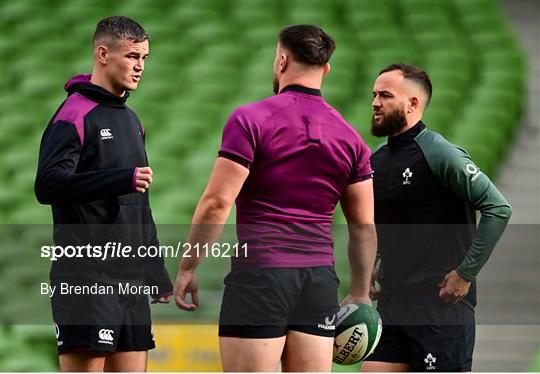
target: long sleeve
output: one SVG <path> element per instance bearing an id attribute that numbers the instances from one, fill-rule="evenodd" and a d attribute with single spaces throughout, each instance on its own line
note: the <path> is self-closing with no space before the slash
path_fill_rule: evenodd
<path id="1" fill-rule="evenodd" d="M 426 154 L 427 161 L 435 175 L 440 179 L 444 186 L 451 190 L 462 199 L 473 205 L 476 210 L 480 211 L 481 218 L 471 246 L 466 256 L 457 269 L 458 273 L 464 278 L 470 281 L 474 280 L 477 275 L 487 261 L 505 229 L 512 212 L 510 205 L 490 180 L 474 163 L 466 151 L 448 142 L 444 138 L 437 136 L 432 143 L 425 142 L 423 148 L 421 139 L 417 140 Z"/>
<path id="2" fill-rule="evenodd" d="M 39 202 L 43 204 L 79 204 L 128 193 L 134 192 L 133 177 L 135 168 L 122 168 L 80 172 L 76 172 L 82 146 L 74 125 L 64 121 L 59 121 L 48 126 L 42 138 L 39 157 L 38 169 L 35 182 L 35 193 Z"/>

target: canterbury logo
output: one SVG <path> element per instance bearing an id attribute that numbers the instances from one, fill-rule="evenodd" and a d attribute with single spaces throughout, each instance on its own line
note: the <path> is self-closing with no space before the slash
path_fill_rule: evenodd
<path id="1" fill-rule="evenodd" d="M 113 137 L 113 136 L 110 129 L 106 128 L 100 130 L 101 139 L 103 140 L 106 139 L 112 139 Z"/>
<path id="2" fill-rule="evenodd" d="M 98 335 L 100 340 L 99 342 L 111 344 L 108 342 L 112 342 L 114 339 L 112 335 L 114 334 L 114 331 L 109 329 L 103 329 L 99 330 Z"/>

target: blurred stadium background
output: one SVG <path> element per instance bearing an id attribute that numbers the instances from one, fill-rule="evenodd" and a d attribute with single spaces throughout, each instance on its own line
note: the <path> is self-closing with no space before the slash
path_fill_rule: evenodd
<path id="1" fill-rule="evenodd" d="M 380 142 L 369 134 L 371 91 L 377 72 L 389 63 L 403 61 L 419 65 L 428 71 L 434 84 L 434 96 L 424 118 L 427 125 L 468 150 L 481 169 L 495 179 L 514 207 L 513 223 L 538 224 L 538 151 L 538 117 L 540 15 L 538 1 L 426 0 L 365 1 L 361 0 L 321 1 L 250 0 L 194 1 L 135 0 L 127 1 L 57 0 L 3 0 L 0 5 L 0 183 L 1 221 L 2 225 L 51 223 L 50 208 L 38 205 L 32 192 L 41 133 L 64 97 L 63 85 L 72 75 L 91 72 L 91 39 L 97 20 L 110 15 L 127 15 L 140 22 L 150 35 L 150 54 L 141 84 L 128 103 L 139 115 L 147 131 L 147 151 L 156 176 L 151 198 L 155 221 L 159 224 L 188 224 L 217 153 L 224 121 L 236 106 L 272 95 L 272 65 L 277 34 L 282 26 L 299 23 L 316 23 L 337 39 L 337 49 L 331 61 L 332 70 L 323 84 L 323 96 L 357 129 L 371 147 Z M 0 371 L 57 371 L 53 325 L 10 325 L 8 316 L 51 312 L 33 308 L 31 299 L 22 297 L 47 278 L 49 263 L 36 257 L 32 260 L 4 250 L 9 240 L 21 240 L 17 235 L 37 236 L 35 230 L 2 235 L 1 283 L 2 319 L 0 346 Z M 538 311 L 538 249 L 524 243 L 524 256 L 515 271 L 528 275 L 512 289 L 505 288 L 504 299 L 518 294 L 530 301 L 525 308 L 533 314 L 531 326 L 515 330 L 506 326 L 479 326 L 475 371 L 509 371 L 540 370 Z M 171 305 L 154 308 L 155 323 L 191 323 L 198 325 L 160 325 L 155 328 L 158 349 L 152 352 L 149 370 L 176 371 L 220 371 L 215 325 L 203 323 L 215 321 L 218 311 L 211 308 L 186 317 Z M 209 261 L 199 274 L 207 297 L 220 298 L 221 280 L 229 267 L 227 261 Z M 480 314 L 496 313 L 502 302 L 500 296 L 480 293 Z M 484 276 L 497 280 L 507 258 L 499 249 Z M 346 280 L 347 270 L 344 251 L 337 254 L 339 275 Z M 164 228 L 160 235 L 186 239 L 177 232 Z M 176 259 L 167 264 L 174 275 Z M 507 240 L 500 244 L 511 249 L 514 243 Z M 338 211 L 335 223 L 345 223 Z M 359 370 L 335 366 L 335 370 Z"/>

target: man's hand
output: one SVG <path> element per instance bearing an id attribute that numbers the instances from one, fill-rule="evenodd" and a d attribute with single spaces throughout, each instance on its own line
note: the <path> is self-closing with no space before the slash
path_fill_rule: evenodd
<path id="1" fill-rule="evenodd" d="M 374 267 L 371 278 L 370 290 L 369 295 L 370 299 L 374 301 L 378 299 L 380 295 L 382 290 L 379 284 L 377 283 L 378 279 L 378 272 Z"/>
<path id="2" fill-rule="evenodd" d="M 199 285 L 194 273 L 186 272 L 178 272 L 174 286 L 174 290 L 175 302 L 178 308 L 188 311 L 193 311 L 197 308 L 199 304 L 198 295 L 198 289 Z M 191 295 L 191 299 L 192 303 L 187 303 L 186 297 L 188 293 Z"/>
<path id="3" fill-rule="evenodd" d="M 151 301 L 151 304 L 164 303 L 169 303 L 169 300 L 172 295 L 172 293 L 169 293 L 167 294 L 156 298 Z"/>
<path id="4" fill-rule="evenodd" d="M 439 296 L 444 302 L 449 303 L 457 303 L 467 295 L 470 287 L 470 282 L 464 279 L 454 270 L 445 276 L 444 280 L 439 284 L 441 288 L 439 292 Z"/>
<path id="5" fill-rule="evenodd" d="M 151 168 L 149 167 L 139 167 L 136 169 L 135 176 L 135 181 L 136 191 L 139 192 L 144 193 L 149 187 L 153 180 L 152 176 L 153 172 Z"/>
<path id="6" fill-rule="evenodd" d="M 349 304 L 366 304 L 371 306 L 372 305 L 370 297 L 366 295 L 364 296 L 353 296 L 349 294 L 345 297 L 345 298 L 340 304 L 341 307 L 346 305 Z"/>

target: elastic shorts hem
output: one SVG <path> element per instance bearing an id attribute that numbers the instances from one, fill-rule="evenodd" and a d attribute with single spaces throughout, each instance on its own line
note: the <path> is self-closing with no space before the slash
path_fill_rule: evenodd
<path id="1" fill-rule="evenodd" d="M 221 337 L 234 337 L 255 339 L 276 338 L 286 336 L 287 328 L 284 326 L 243 326 L 239 325 L 231 326 L 224 326 L 220 325 L 218 335 Z"/>
<path id="2" fill-rule="evenodd" d="M 323 337 L 329 337 L 334 338 L 335 336 L 335 330 L 324 330 L 318 329 L 312 326 L 294 325 L 296 326 L 288 326 L 288 330 L 295 331 L 307 334 L 312 335 Z"/>
<path id="3" fill-rule="evenodd" d="M 58 346 L 58 355 L 69 353 L 85 352 L 106 353 L 122 352 L 139 351 L 147 351 L 151 350 L 155 348 L 155 344 L 137 347 L 113 347 L 89 345 Z"/>
<path id="4" fill-rule="evenodd" d="M 90 344 L 88 345 L 79 345 L 65 346 L 67 345 L 58 346 L 58 353 L 59 355 L 67 353 L 87 352 L 104 353 L 111 353 L 116 351 L 116 348 L 112 346 L 95 346 Z"/>
<path id="5" fill-rule="evenodd" d="M 401 364 L 405 364 L 410 365 L 410 360 L 409 358 L 397 357 L 386 357 L 374 356 L 373 354 L 362 360 L 364 361 L 379 362 L 392 363 Z"/>
<path id="6" fill-rule="evenodd" d="M 135 351 L 133 352 L 144 351 L 148 351 L 156 348 L 155 344 L 151 344 L 151 345 L 139 347 L 116 347 L 118 348 L 114 351 L 117 352 L 128 352 Z"/>

